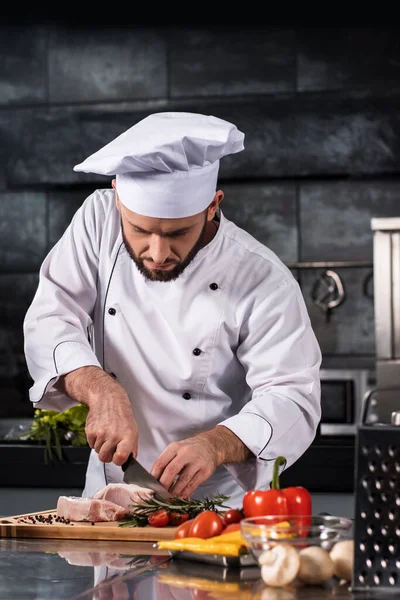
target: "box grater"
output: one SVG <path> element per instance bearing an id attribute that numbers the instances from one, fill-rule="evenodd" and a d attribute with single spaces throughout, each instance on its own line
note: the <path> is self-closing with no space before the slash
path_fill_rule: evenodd
<path id="1" fill-rule="evenodd" d="M 380 390 L 376 389 L 368 392 L 364 399 L 362 415 L 357 430 L 356 442 L 354 540 L 355 544 L 352 588 L 354 592 L 361 591 L 399 592 L 400 588 L 400 390 L 383 390 L 398 396 L 399 410 L 391 413 L 391 423 L 368 422 L 368 415 L 372 404 L 379 395 Z"/>

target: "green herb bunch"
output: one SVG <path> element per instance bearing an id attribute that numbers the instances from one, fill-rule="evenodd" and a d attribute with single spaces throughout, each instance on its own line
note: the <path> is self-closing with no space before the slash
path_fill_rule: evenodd
<path id="1" fill-rule="evenodd" d="M 85 424 L 88 411 L 88 407 L 82 404 L 78 404 L 62 412 L 50 410 L 36 409 L 34 413 L 34 417 L 31 429 L 23 433 L 21 437 L 28 440 L 45 441 L 45 460 L 46 464 L 53 459 L 55 454 L 59 460 L 62 460 L 62 445 L 67 444 L 74 446 L 86 446 L 88 444 L 85 432 Z"/>
<path id="2" fill-rule="evenodd" d="M 148 525 L 148 517 L 158 511 L 164 509 L 168 512 L 176 512 L 188 515 L 188 518 L 192 519 L 202 512 L 207 510 L 211 510 L 221 514 L 221 509 L 226 509 L 231 508 L 223 504 L 231 498 L 222 494 L 218 494 L 214 496 L 205 497 L 201 500 L 191 499 L 172 498 L 168 500 L 164 500 L 156 495 L 140 503 L 132 509 L 131 519 L 120 523 L 119 527 L 140 527 Z"/>

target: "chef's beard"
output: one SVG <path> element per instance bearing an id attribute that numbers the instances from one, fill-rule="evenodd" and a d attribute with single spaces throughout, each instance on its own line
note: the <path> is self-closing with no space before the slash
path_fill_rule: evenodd
<path id="1" fill-rule="evenodd" d="M 165 282 L 176 280 L 183 272 L 192 261 L 198 252 L 203 247 L 203 243 L 206 236 L 207 226 L 207 215 L 206 213 L 204 224 L 198 239 L 184 260 L 178 263 L 171 269 L 167 271 L 163 271 L 151 270 L 146 267 L 143 260 L 137 256 L 133 249 L 130 245 L 125 235 L 122 221 L 121 223 L 122 235 L 125 246 L 128 253 L 140 272 L 147 280 Z"/>

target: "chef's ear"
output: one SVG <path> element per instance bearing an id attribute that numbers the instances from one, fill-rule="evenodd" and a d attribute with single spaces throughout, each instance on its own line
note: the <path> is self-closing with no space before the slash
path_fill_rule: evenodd
<path id="1" fill-rule="evenodd" d="M 224 197 L 224 192 L 221 190 L 217 190 L 211 203 L 208 208 L 207 220 L 210 221 L 214 218 L 217 209 L 219 205 L 222 201 Z"/>
<path id="2" fill-rule="evenodd" d="M 113 179 L 112 182 L 112 186 L 115 191 L 116 197 L 115 195 L 116 201 L 116 206 L 118 211 L 120 211 L 121 203 L 120 205 L 120 200 L 117 192 L 116 185 L 116 179 Z"/>

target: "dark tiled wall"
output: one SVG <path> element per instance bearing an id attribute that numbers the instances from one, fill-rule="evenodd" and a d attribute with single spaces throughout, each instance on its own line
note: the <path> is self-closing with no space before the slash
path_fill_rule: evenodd
<path id="1" fill-rule="evenodd" d="M 371 217 L 400 216 L 400 31 L 399 27 L 286 29 L 259 27 L 178 27 L 80 26 L 15 22 L 0 29 L 0 297 L 2 319 L 0 329 L 0 416 L 31 416 L 28 392 L 30 385 L 23 354 L 22 320 L 36 289 L 40 264 L 46 253 L 61 236 L 77 208 L 96 186 L 109 186 L 110 178 L 74 173 L 73 166 L 152 111 L 177 110 L 208 112 L 232 121 L 246 134 L 244 153 L 224 159 L 220 172 L 220 185 L 226 194 L 223 206 L 226 215 L 272 248 L 291 268 L 300 282 L 324 356 L 324 366 L 374 366 L 375 342 L 374 331 Z M 344 284 L 346 299 L 328 318 L 314 302 L 316 279 L 323 269 L 293 269 L 298 261 L 366 261 L 366 266 L 336 269 Z"/>

